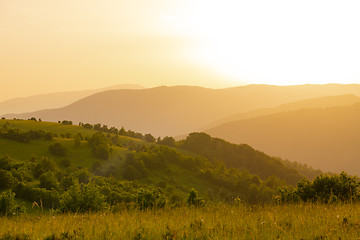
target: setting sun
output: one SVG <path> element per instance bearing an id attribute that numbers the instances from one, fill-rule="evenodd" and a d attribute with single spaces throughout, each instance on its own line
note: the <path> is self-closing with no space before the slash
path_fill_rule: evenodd
<path id="1" fill-rule="evenodd" d="M 240 80 L 250 82 L 284 85 L 311 83 L 327 83 L 331 82 L 348 83 L 355 83 L 360 81 L 360 72 L 358 67 L 360 63 L 360 34 L 357 30 L 360 22 L 359 10 L 360 4 L 355 1 L 338 2 L 332 1 L 303 1 L 299 2 L 289 1 L 196 1 L 197 4 L 189 4 L 188 10 L 173 16 L 168 16 L 166 20 L 176 26 L 182 34 L 187 34 L 198 39 L 196 47 L 192 48 L 188 53 L 191 59 L 200 63 L 205 64 L 232 79 L 236 82 Z"/>

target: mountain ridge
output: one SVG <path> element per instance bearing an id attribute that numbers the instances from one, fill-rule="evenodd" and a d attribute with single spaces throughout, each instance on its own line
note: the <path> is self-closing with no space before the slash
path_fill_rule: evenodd
<path id="1" fill-rule="evenodd" d="M 354 174 L 360 174 L 360 168 L 358 162 L 358 156 L 360 156 L 360 140 L 358 136 L 360 135 L 360 129 L 358 124 L 360 121 L 360 103 L 356 103 L 352 105 L 312 109 L 305 109 L 279 113 L 231 122 L 204 131 L 214 137 L 218 137 L 237 144 L 246 143 L 271 155 L 280 157 L 307 164 L 326 171 L 338 172 L 345 171 Z"/>
<path id="2" fill-rule="evenodd" d="M 221 89 L 210 89 L 201 87 L 185 86 L 160 87 L 135 90 L 114 90 L 102 92 L 86 97 L 62 108 L 39 111 L 23 114 L 16 114 L 6 115 L 7 118 L 22 118 L 26 119 L 34 117 L 49 121 L 57 121 L 71 118 L 74 122 L 88 122 L 93 124 L 101 122 L 107 125 L 122 127 L 144 133 L 151 133 L 157 136 L 176 136 L 195 131 L 218 119 L 238 113 L 266 107 L 275 107 L 282 104 L 314 97 L 320 97 L 344 94 L 351 94 L 360 95 L 360 85 L 329 84 L 324 85 L 277 86 L 267 85 L 252 85 Z"/>
<path id="3" fill-rule="evenodd" d="M 83 90 L 60 92 L 56 92 L 36 95 L 24 97 L 19 97 L 6 100 L 0 102 L 0 114 L 16 114 L 36 111 L 46 109 L 58 108 L 63 107 L 85 97 L 89 96 L 95 93 L 112 89 L 121 89 L 125 88 L 136 89 L 143 89 L 144 87 L 140 85 L 134 84 L 119 84 L 108 87 L 96 89 Z"/>

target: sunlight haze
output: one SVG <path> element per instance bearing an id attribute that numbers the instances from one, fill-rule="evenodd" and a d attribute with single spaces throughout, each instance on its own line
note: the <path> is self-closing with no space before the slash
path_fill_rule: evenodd
<path id="1" fill-rule="evenodd" d="M 121 83 L 132 83 L 150 87 L 162 85 L 196 85 L 214 88 L 221 88 L 249 84 L 291 85 L 312 83 L 316 84 L 329 83 L 360 83 L 360 52 L 359 13 L 360 3 L 356 1 L 179 1 L 172 0 L 140 1 L 11 1 L 1 0 L 0 5 L 0 63 L 2 67 L 0 74 L 2 85 L 0 93 L 0 100 L 43 93 L 90 89 L 110 86 Z"/>

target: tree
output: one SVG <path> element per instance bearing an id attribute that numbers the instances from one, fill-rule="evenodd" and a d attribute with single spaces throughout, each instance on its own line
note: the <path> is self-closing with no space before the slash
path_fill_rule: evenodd
<path id="1" fill-rule="evenodd" d="M 110 149 L 107 145 L 103 144 L 100 144 L 92 148 L 92 152 L 94 156 L 100 159 L 106 160 L 109 159 L 110 153 Z"/>
<path id="2" fill-rule="evenodd" d="M 105 209 L 107 206 L 104 195 L 100 191 L 99 187 L 95 185 L 94 181 L 87 184 L 81 184 L 83 185 L 76 184 L 70 187 L 68 191 L 63 194 L 60 200 L 60 211 L 65 212 L 75 212 L 73 213 L 80 212 L 82 213 L 87 212 L 96 212 Z"/>
<path id="3" fill-rule="evenodd" d="M 54 143 L 49 146 L 49 151 L 53 154 L 57 156 L 63 157 L 66 156 L 67 149 L 60 143 Z"/>
<path id="4" fill-rule="evenodd" d="M 52 159 L 45 157 L 35 166 L 34 172 L 34 176 L 37 177 L 38 177 L 45 172 L 50 171 L 55 171 L 56 169 L 56 165 L 53 159 Z"/>
<path id="5" fill-rule="evenodd" d="M 92 125 L 88 123 L 87 123 L 83 125 L 84 128 L 89 129 L 93 129 L 93 125 Z"/>
<path id="6" fill-rule="evenodd" d="M 10 216 L 17 215 L 21 214 L 25 212 L 25 208 L 22 204 L 18 204 L 15 200 L 15 193 L 12 192 L 12 191 L 8 191 L 0 194 L 0 215 L 5 216 Z"/>
<path id="7" fill-rule="evenodd" d="M 6 189 L 10 188 L 13 184 L 15 180 L 13 176 L 10 171 L 8 171 L 0 169 L 0 190 L 5 189 Z"/>
<path id="8" fill-rule="evenodd" d="M 175 143 L 176 143 L 175 139 L 172 137 L 167 136 L 162 139 L 162 141 L 159 137 L 157 143 L 163 145 L 169 146 L 171 147 L 175 147 Z"/>
<path id="9" fill-rule="evenodd" d="M 72 125 L 73 124 L 72 121 L 67 120 L 63 120 L 61 123 L 65 125 Z"/>
<path id="10" fill-rule="evenodd" d="M 110 148 L 108 145 L 108 141 L 104 135 L 103 133 L 97 132 L 92 135 L 88 141 L 89 144 L 92 150 L 93 155 L 98 158 L 105 160 L 106 160 L 109 158 L 110 154 Z"/>
<path id="11" fill-rule="evenodd" d="M 65 176 L 61 179 L 60 184 L 60 185 L 64 191 L 66 191 L 72 186 L 76 184 L 76 179 L 72 176 Z"/>
<path id="12" fill-rule="evenodd" d="M 154 137 L 150 134 L 145 134 L 144 139 L 145 141 L 153 143 L 156 142 L 156 138 Z"/>
<path id="13" fill-rule="evenodd" d="M 55 189 L 57 189 L 58 185 L 58 183 L 54 173 L 52 172 L 45 172 L 47 173 L 43 173 L 39 178 L 40 182 L 40 187 L 44 188 L 48 190 Z"/>

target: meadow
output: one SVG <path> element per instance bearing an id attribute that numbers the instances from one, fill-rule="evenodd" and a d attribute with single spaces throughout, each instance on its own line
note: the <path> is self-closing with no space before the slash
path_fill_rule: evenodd
<path id="1" fill-rule="evenodd" d="M 11 217 L 0 217 L 0 239 L 360 239 L 360 204 L 338 204 L 330 205 L 320 204 L 295 204 L 260 206 L 251 206 L 220 204 L 207 206 L 199 208 L 185 206 L 176 208 L 168 208 L 153 210 L 124 210 L 117 212 L 104 212 L 80 214 L 35 214 Z"/>
<path id="2" fill-rule="evenodd" d="M 281 161 L 257 151 L 246 145 L 234 145 L 201 133 L 193 133 L 184 141 L 179 141 L 169 145 L 164 144 L 166 138 L 149 141 L 143 136 L 139 139 L 135 133 L 129 130 L 123 135 L 111 132 L 107 127 L 100 131 L 79 126 L 47 122 L 1 119 L 0 124 L 0 154 L 0 240 L 17 240 L 40 239 L 54 240 L 67 239 L 338 239 L 360 239 L 360 199 L 358 178 L 342 173 L 338 175 L 321 175 L 312 180 L 297 181 L 301 176 L 297 170 L 283 165 Z M 15 136 L 30 136 L 30 129 L 40 134 L 52 133 L 53 139 L 31 138 L 27 141 L 21 141 Z M 96 155 L 93 150 L 102 145 L 107 153 L 106 158 Z M 63 156 L 50 149 L 57 143 L 67 153 Z M 262 160 L 254 165 L 253 159 Z M 312 169 L 306 169 L 305 173 L 312 173 Z M 84 137 L 76 143 L 78 136 Z M 242 169 L 246 165 L 250 170 Z M 295 183 L 290 185 L 286 181 Z"/>

